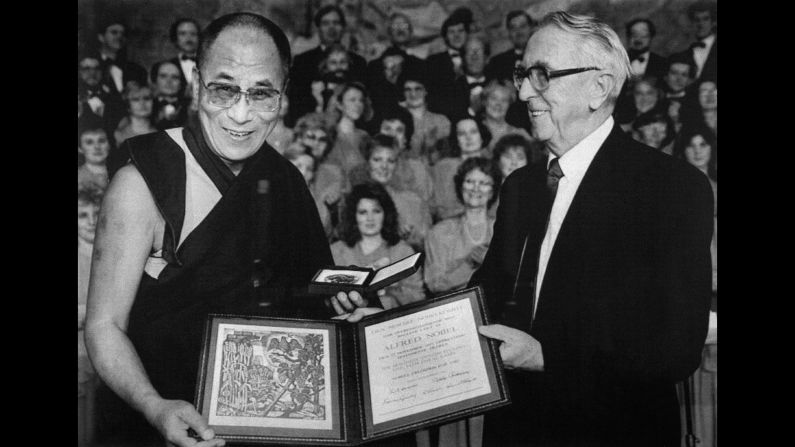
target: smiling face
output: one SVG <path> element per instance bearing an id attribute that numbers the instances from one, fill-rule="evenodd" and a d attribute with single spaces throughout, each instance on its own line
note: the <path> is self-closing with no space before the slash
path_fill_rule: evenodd
<path id="1" fill-rule="evenodd" d="M 705 172 L 707 170 L 711 156 L 712 148 L 703 137 L 702 135 L 694 135 L 685 148 L 684 152 L 686 160 L 692 165 L 700 169 Z"/>
<path id="2" fill-rule="evenodd" d="M 194 23 L 190 22 L 183 22 L 176 28 L 176 45 L 179 50 L 187 54 L 191 54 L 195 53 L 198 47 L 199 39 L 199 31 Z"/>
<path id="3" fill-rule="evenodd" d="M 206 84 L 214 83 L 228 85 L 235 85 L 245 90 L 255 87 L 266 87 L 279 90 L 283 94 L 285 75 L 276 45 L 271 38 L 261 31 L 238 27 L 222 31 L 207 52 L 201 71 L 201 80 Z M 209 103 L 208 93 L 201 82 L 194 82 L 194 97 L 198 98 L 198 115 L 205 138 L 211 150 L 234 170 L 240 168 L 242 162 L 256 153 L 265 141 L 277 122 L 279 111 L 263 112 L 251 109 L 246 98 L 242 94 L 236 103 L 226 109 Z"/>
<path id="4" fill-rule="evenodd" d="M 497 121 L 503 121 L 510 105 L 510 93 L 504 88 L 496 88 L 487 96 L 485 104 L 485 112 L 488 117 Z"/>
<path id="5" fill-rule="evenodd" d="M 356 221 L 359 232 L 363 237 L 380 235 L 383 226 L 384 218 L 384 211 L 378 201 L 372 199 L 364 198 L 358 201 L 356 211 Z"/>
<path id="6" fill-rule="evenodd" d="M 458 144 L 461 150 L 462 155 L 472 154 L 478 151 L 482 148 L 482 137 L 474 119 L 465 119 L 460 121 L 456 125 L 456 136 Z"/>
<path id="7" fill-rule="evenodd" d="M 340 110 L 343 116 L 353 121 L 358 120 L 363 114 L 365 105 L 363 92 L 357 88 L 348 88 L 343 94 L 341 98 Z"/>
<path id="8" fill-rule="evenodd" d="M 105 131 L 101 129 L 95 129 L 83 133 L 80 138 L 79 152 L 83 154 L 87 164 L 96 165 L 100 165 L 104 164 L 109 153 L 110 145 Z"/>
<path id="9" fill-rule="evenodd" d="M 180 68 L 169 62 L 167 63 L 163 63 L 159 66 L 156 78 L 156 90 L 159 95 L 168 96 L 174 96 L 178 95 L 181 85 L 181 81 Z"/>
<path id="10" fill-rule="evenodd" d="M 368 160 L 369 171 L 371 179 L 380 184 L 386 184 L 390 181 L 394 174 L 397 162 L 397 152 L 391 147 L 380 146 L 373 149 Z"/>
<path id="11" fill-rule="evenodd" d="M 479 169 L 473 169 L 465 175 L 461 188 L 463 203 L 467 208 L 487 208 L 489 199 L 492 197 L 494 184 L 493 178 Z"/>
<path id="12" fill-rule="evenodd" d="M 79 200 L 78 201 L 78 238 L 90 244 L 94 242 L 97 219 L 99 212 L 99 206 Z"/>
<path id="13" fill-rule="evenodd" d="M 532 127 L 533 137 L 546 144 L 548 148 L 556 154 L 561 155 L 577 143 L 590 132 L 584 132 L 591 127 L 586 125 L 591 115 L 588 102 L 591 93 L 588 88 L 598 71 L 588 71 L 581 73 L 550 79 L 548 87 L 543 91 L 537 91 L 527 79 L 523 79 L 518 96 L 520 100 L 526 102 Z M 524 67 L 539 65 L 551 70 L 557 70 L 581 67 L 587 65 L 577 57 L 582 43 L 579 37 L 570 34 L 553 26 L 546 26 L 535 32 L 528 42 L 522 63 Z"/>

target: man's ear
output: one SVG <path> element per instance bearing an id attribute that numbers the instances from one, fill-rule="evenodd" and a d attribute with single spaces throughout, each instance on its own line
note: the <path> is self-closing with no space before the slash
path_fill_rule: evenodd
<path id="1" fill-rule="evenodd" d="M 589 102 L 589 107 L 593 110 L 598 110 L 608 98 L 616 85 L 616 79 L 614 75 L 605 71 L 603 71 L 595 77 L 593 82 L 591 84 L 591 98 Z"/>

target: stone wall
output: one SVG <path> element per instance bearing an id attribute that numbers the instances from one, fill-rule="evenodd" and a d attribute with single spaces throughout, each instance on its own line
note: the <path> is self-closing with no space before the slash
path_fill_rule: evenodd
<path id="1" fill-rule="evenodd" d="M 341 0 L 343 4 L 359 4 L 360 10 L 359 35 L 375 43 L 373 48 L 383 48 L 386 42 L 384 19 L 394 10 L 406 12 L 412 19 L 416 36 L 421 43 L 414 49 L 420 55 L 432 53 L 443 48 L 442 40 L 437 37 L 443 20 L 451 11 L 460 6 L 467 6 L 472 10 L 479 26 L 492 43 L 493 54 L 510 47 L 504 26 L 505 13 L 514 9 L 524 9 L 534 17 L 540 17 L 547 12 L 559 9 L 575 12 L 592 14 L 608 22 L 624 38 L 624 23 L 635 17 L 649 17 L 657 26 L 658 34 L 653 43 L 653 50 L 666 55 L 683 49 L 694 39 L 685 12 L 692 0 L 420 0 Z M 196 18 L 204 26 L 216 17 L 233 11 L 252 11 L 268 16 L 284 29 L 291 41 L 295 52 L 301 52 L 316 45 L 316 38 L 309 35 L 307 11 L 315 11 L 325 0 L 78 0 L 78 29 L 90 30 L 104 16 L 122 17 L 128 23 L 129 57 L 149 68 L 156 61 L 173 56 L 175 51 L 168 38 L 168 27 L 175 18 L 184 16 Z M 87 39 L 96 39 L 92 31 L 82 31 Z"/>

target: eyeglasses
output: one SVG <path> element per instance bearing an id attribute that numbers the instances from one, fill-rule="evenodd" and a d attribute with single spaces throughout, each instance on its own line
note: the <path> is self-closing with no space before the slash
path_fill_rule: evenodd
<path id="1" fill-rule="evenodd" d="M 513 77 L 515 87 L 520 90 L 524 79 L 528 79 L 535 90 L 540 91 L 546 90 L 549 86 L 550 79 L 579 73 L 592 70 L 601 70 L 597 67 L 586 67 L 558 70 L 551 71 L 542 66 L 533 66 L 526 68 L 520 65 L 514 68 Z"/>
<path id="2" fill-rule="evenodd" d="M 230 108 L 239 101 L 241 94 L 245 94 L 249 105 L 253 110 L 261 112 L 271 112 L 276 110 L 279 106 L 281 97 L 281 93 L 275 89 L 263 87 L 256 87 L 245 90 L 236 85 L 216 83 L 205 84 L 199 72 L 198 78 L 201 84 L 208 92 L 208 100 L 210 104 L 224 108 Z"/>

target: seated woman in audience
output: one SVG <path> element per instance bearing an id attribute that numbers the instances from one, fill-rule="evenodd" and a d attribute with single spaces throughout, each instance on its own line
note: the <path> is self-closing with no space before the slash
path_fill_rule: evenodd
<path id="1" fill-rule="evenodd" d="M 672 155 L 673 151 L 673 142 L 676 136 L 673 123 L 665 111 L 653 109 L 638 116 L 633 123 L 633 138 L 666 154 Z"/>
<path id="2" fill-rule="evenodd" d="M 322 200 L 331 215 L 332 227 L 336 226 L 338 219 L 337 212 L 340 198 L 350 190 L 350 185 L 340 165 L 326 160 L 331 147 L 331 143 L 336 137 L 336 129 L 328 114 L 322 113 L 310 113 L 299 118 L 294 128 L 295 142 L 289 146 L 285 154 L 295 150 L 307 153 L 314 157 L 316 166 L 314 176 L 310 190 L 317 199 Z"/>
<path id="3" fill-rule="evenodd" d="M 336 138 L 327 160 L 339 165 L 346 177 L 354 167 L 365 162 L 364 155 L 364 146 L 368 137 L 367 132 L 357 127 L 357 122 L 369 120 L 372 116 L 372 111 L 364 84 L 357 82 L 351 82 L 338 87 L 329 102 L 326 112 L 332 117 L 332 121 L 336 123 Z"/>
<path id="4" fill-rule="evenodd" d="M 381 112 L 376 122 L 378 132 L 394 137 L 397 143 L 397 164 L 391 183 L 396 189 L 412 191 L 418 195 L 422 200 L 428 202 L 433 194 L 433 182 L 428 165 L 419 159 L 410 157 L 408 153 L 408 147 L 414 131 L 412 118 L 409 112 L 400 107 L 392 107 Z M 356 175 L 361 176 L 361 171 Z M 366 176 L 367 167 L 364 171 Z"/>
<path id="5" fill-rule="evenodd" d="M 697 168 L 707 176 L 712 187 L 715 201 L 713 236 L 711 243 L 713 304 L 710 313 L 710 324 L 700 366 L 689 379 L 692 391 L 691 401 L 695 432 L 699 433 L 712 434 L 716 433 L 717 408 L 717 172 L 716 168 L 717 148 L 716 139 L 710 128 L 703 124 L 684 128 L 675 150 L 675 156 L 685 159 L 689 163 Z"/>
<path id="6" fill-rule="evenodd" d="M 94 395 L 98 383 L 91 363 L 88 357 L 84 339 L 84 329 L 86 313 L 86 303 L 96 225 L 103 193 L 103 189 L 93 183 L 78 185 L 78 436 L 81 441 L 79 445 L 89 445 L 93 433 Z"/>
<path id="7" fill-rule="evenodd" d="M 353 265 L 378 269 L 415 253 L 413 249 L 399 237 L 397 210 L 385 188 L 378 183 L 363 183 L 353 187 L 351 193 L 346 196 L 338 232 L 340 240 L 330 245 L 335 264 L 344 266 Z M 425 299 L 422 281 L 422 272 L 418 272 L 387 287 L 378 292 L 381 304 L 386 310 L 420 300 Z"/>
<path id="8" fill-rule="evenodd" d="M 417 68 L 405 71 L 402 86 L 402 90 L 406 99 L 401 105 L 412 115 L 414 132 L 411 136 L 407 156 L 419 159 L 430 166 L 436 163 L 440 156 L 437 150 L 437 141 L 449 138 L 451 124 L 447 116 L 429 111 L 427 107 L 427 79 L 424 72 Z"/>
<path id="9" fill-rule="evenodd" d="M 510 134 L 516 134 L 520 135 L 528 140 L 532 141 L 534 139 L 524 129 L 513 126 L 506 121 L 506 115 L 511 104 L 516 101 L 516 88 L 508 80 L 498 80 L 496 79 L 489 82 L 481 93 L 481 101 L 484 105 L 482 121 L 489 130 L 492 136 L 491 143 L 487 148 L 487 155 L 490 159 L 495 144 L 502 136 Z"/>
<path id="10" fill-rule="evenodd" d="M 155 132 L 158 130 L 152 123 L 151 119 L 153 111 L 153 97 L 151 89 L 148 85 L 141 85 L 136 82 L 132 81 L 125 86 L 122 96 L 127 105 L 128 115 L 121 119 L 114 133 L 116 145 L 119 146 L 127 139 L 134 136 Z"/>
<path id="11" fill-rule="evenodd" d="M 184 94 L 185 85 L 182 80 L 180 69 L 172 60 L 166 60 L 154 64 L 150 73 L 150 80 L 154 87 L 155 99 L 153 110 L 153 124 L 159 130 L 163 130 L 183 126 L 187 123 L 190 100 Z"/>
<path id="12" fill-rule="evenodd" d="M 308 188 L 314 199 L 326 237 L 331 238 L 333 229 L 330 211 L 324 200 L 324 196 L 316 190 L 314 183 L 315 175 L 317 168 L 317 163 L 315 157 L 305 151 L 299 143 L 293 143 L 299 147 L 294 146 L 288 147 L 284 154 L 286 159 L 296 166 L 304 178 Z"/>
<path id="13" fill-rule="evenodd" d="M 528 164 L 530 159 L 530 154 L 535 145 L 525 138 L 517 134 L 508 134 L 499 139 L 494 146 L 493 159 L 500 170 L 503 180 L 515 170 Z"/>
<path id="14" fill-rule="evenodd" d="M 287 95 L 281 95 L 281 105 L 276 123 L 273 129 L 267 138 L 267 142 L 280 154 L 284 154 L 287 147 L 293 142 L 294 138 L 293 130 L 286 126 L 285 121 L 284 121 L 289 112 L 289 100 Z"/>
<path id="15" fill-rule="evenodd" d="M 395 204 L 398 214 L 398 228 L 400 236 L 416 250 L 422 250 L 424 246 L 424 238 L 432 223 L 430 211 L 427 203 L 414 192 L 410 190 L 400 190 L 391 185 L 398 163 L 398 156 L 399 150 L 397 141 L 394 137 L 384 134 L 377 134 L 368 142 L 367 149 L 368 171 L 368 181 L 377 183 L 382 185 L 388 193 Z"/>
<path id="16" fill-rule="evenodd" d="M 617 113 L 616 120 L 625 132 L 631 132 L 634 122 L 640 115 L 648 112 L 654 109 L 664 110 L 667 105 L 662 99 L 662 94 L 660 90 L 657 86 L 657 78 L 652 76 L 646 76 L 635 81 L 632 87 L 632 100 L 629 105 L 623 113 Z"/>
<path id="17" fill-rule="evenodd" d="M 102 188 L 107 187 L 109 181 L 108 170 L 106 163 L 110 150 L 110 143 L 106 132 L 101 121 L 85 121 L 83 126 L 78 132 L 78 150 L 83 155 L 84 163 L 78 167 L 78 186 L 87 183 L 92 183 Z"/>
<path id="18" fill-rule="evenodd" d="M 717 138 L 717 84 L 711 80 L 701 80 L 696 90 L 697 94 L 698 112 L 695 117 L 696 124 L 700 123 L 709 128 Z"/>
<path id="19" fill-rule="evenodd" d="M 460 166 L 453 179 L 457 198 L 464 205 L 464 212 L 461 216 L 443 220 L 435 225 L 426 236 L 425 247 L 425 282 L 429 290 L 436 294 L 457 290 L 465 287 L 472 274 L 481 264 L 490 243 L 493 232 L 494 218 L 488 215 L 488 210 L 497 200 L 502 177 L 497 165 L 486 158 L 475 157 L 466 159 Z"/>
<path id="20" fill-rule="evenodd" d="M 487 153 L 486 148 L 491 140 L 491 133 L 485 125 L 469 117 L 458 119 L 454 126 L 454 130 L 448 139 L 451 151 L 451 156 L 440 159 L 432 168 L 432 174 L 434 194 L 430 204 L 432 212 L 436 221 L 456 216 L 462 213 L 464 209 L 458 198 L 454 185 L 453 178 L 459 167 L 466 159 L 476 157 L 484 157 Z"/>

